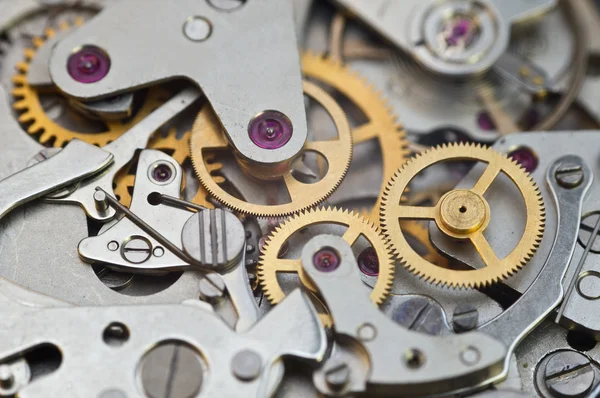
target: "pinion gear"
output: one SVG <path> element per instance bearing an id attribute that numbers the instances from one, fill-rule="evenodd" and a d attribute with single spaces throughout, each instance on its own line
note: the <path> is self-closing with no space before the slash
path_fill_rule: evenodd
<path id="1" fill-rule="evenodd" d="M 543 200 L 536 184 L 526 172 L 513 160 L 498 152 L 478 145 L 466 144 L 454 144 L 449 146 L 438 147 L 418 155 L 403 166 L 390 181 L 384 194 L 381 217 L 383 229 L 391 243 L 394 253 L 408 270 L 432 283 L 454 287 L 478 288 L 487 286 L 507 278 L 523 267 L 535 253 L 543 236 L 545 216 Z M 487 201 L 483 196 L 491 184 L 501 172 L 508 176 L 517 187 L 525 203 L 527 217 L 524 233 L 515 248 L 503 259 L 498 258 L 483 233 L 488 225 L 491 213 Z M 471 241 L 487 267 L 463 271 L 442 268 L 428 261 L 417 253 L 408 243 L 402 232 L 402 220 L 434 220 L 438 228 L 446 235 L 454 239 Z M 434 164 L 454 160 L 468 160 L 488 163 L 486 170 L 471 189 L 456 189 L 446 192 L 434 207 L 418 206 L 406 206 L 401 203 L 402 196 L 410 181 L 422 170 Z"/>

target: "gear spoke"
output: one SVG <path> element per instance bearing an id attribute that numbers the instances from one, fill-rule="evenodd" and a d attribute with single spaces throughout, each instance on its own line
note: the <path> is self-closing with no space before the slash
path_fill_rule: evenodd
<path id="1" fill-rule="evenodd" d="M 332 159 L 335 155 L 338 150 L 339 152 L 339 144 L 338 140 L 324 140 L 322 141 L 311 141 L 307 142 L 304 148 L 304 151 L 312 151 L 320 153 L 322 155 L 327 159 Z"/>
<path id="2" fill-rule="evenodd" d="M 482 233 L 476 233 L 469 237 L 471 241 L 480 255 L 483 261 L 487 267 L 501 267 L 500 261 L 496 255 L 493 249 L 490 245 L 489 242 Z"/>
<path id="3" fill-rule="evenodd" d="M 397 219 L 403 220 L 408 219 L 418 219 L 431 220 L 435 219 L 437 211 L 435 207 L 423 206 L 399 206 L 393 210 Z"/>
<path id="4" fill-rule="evenodd" d="M 355 145 L 364 142 L 371 140 L 378 137 L 380 132 L 381 126 L 371 121 L 363 125 L 353 129 L 352 132 L 353 141 Z"/>
<path id="5" fill-rule="evenodd" d="M 362 233 L 359 228 L 356 227 L 351 225 L 345 232 L 343 235 L 343 239 L 351 246 L 356 242 L 361 235 Z"/>
<path id="6" fill-rule="evenodd" d="M 495 179 L 502 170 L 501 166 L 497 164 L 488 164 L 487 168 L 474 186 L 471 190 L 476 193 L 483 196 Z"/>
<path id="7" fill-rule="evenodd" d="M 274 261 L 276 261 L 277 265 L 277 273 L 296 273 L 300 271 L 302 267 L 300 259 L 278 259 Z"/>

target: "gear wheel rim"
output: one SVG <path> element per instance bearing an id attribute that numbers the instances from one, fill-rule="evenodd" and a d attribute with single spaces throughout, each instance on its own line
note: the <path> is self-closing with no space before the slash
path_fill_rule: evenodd
<path id="1" fill-rule="evenodd" d="M 410 155 L 409 144 L 406 133 L 383 94 L 358 73 L 341 63 L 323 54 L 317 54 L 306 52 L 301 57 L 302 70 L 304 75 L 330 86 L 345 96 L 367 116 L 369 122 L 352 130 L 353 142 L 354 146 L 372 139 L 377 139 L 381 150 L 383 178 L 379 196 L 368 214 L 368 218 L 378 224 L 381 204 L 386 183 L 406 161 Z"/>
<path id="2" fill-rule="evenodd" d="M 377 305 L 381 304 L 388 295 L 392 285 L 395 272 L 395 264 L 388 244 L 375 224 L 355 213 L 345 210 L 330 207 L 313 209 L 302 212 L 287 219 L 274 230 L 266 241 L 261 254 L 257 268 L 258 279 L 264 293 L 270 303 L 276 304 L 282 301 L 285 295 L 277 280 L 277 273 L 282 272 L 280 267 L 277 267 L 278 254 L 283 246 L 293 234 L 308 226 L 320 224 L 332 224 L 348 226 L 348 230 L 343 234 L 345 235 L 352 230 L 350 237 L 355 236 L 354 242 L 362 235 L 375 250 L 379 259 L 379 272 L 376 283 L 370 295 L 371 301 Z M 301 266 L 300 259 L 294 260 L 295 268 L 291 272 L 297 273 L 303 285 L 313 292 L 318 291 Z"/>
<path id="3" fill-rule="evenodd" d="M 285 217 L 313 207 L 324 201 L 334 192 L 344 179 L 351 162 L 353 144 L 349 124 L 343 111 L 334 99 L 321 88 L 309 82 L 305 81 L 303 85 L 305 95 L 311 97 L 327 110 L 334 121 L 338 135 L 338 140 L 307 142 L 302 151 L 314 151 L 319 153 L 329 160 L 327 155 L 320 146 L 333 146 L 328 150 L 340 155 L 340 159 L 334 162 L 329 162 L 329 169 L 326 175 L 319 181 L 313 184 L 304 184 L 295 179 L 289 170 L 283 177 L 285 184 L 297 184 L 296 193 L 290 193 L 291 201 L 285 204 L 271 205 L 265 205 L 249 203 L 230 194 L 221 188 L 218 182 L 214 181 L 206 161 L 206 156 L 203 152 L 205 147 L 217 150 L 226 149 L 231 149 L 223 133 L 217 117 L 209 106 L 205 106 L 194 123 L 190 144 L 192 163 L 201 183 L 209 194 L 227 207 L 238 213 L 258 217 Z M 294 199 L 294 195 L 303 199 Z"/>
<path id="4" fill-rule="evenodd" d="M 447 286 L 453 288 L 482 288 L 504 280 L 524 267 L 535 253 L 542 239 L 545 225 L 545 211 L 542 197 L 536 183 L 524 169 L 513 160 L 501 153 L 479 145 L 467 144 L 451 144 L 433 148 L 408 161 L 395 175 L 390 181 L 385 191 L 381 214 L 382 227 L 392 247 L 394 254 L 404 267 L 417 276 L 435 285 Z M 445 269 L 429 262 L 410 247 L 401 230 L 397 208 L 401 207 L 402 194 L 409 183 L 420 171 L 431 165 L 449 160 L 473 160 L 488 163 L 488 168 L 493 163 L 501 168 L 492 181 L 501 173 L 507 175 L 519 189 L 527 210 L 527 218 L 524 232 L 515 248 L 504 259 L 497 259 L 502 263 L 502 267 L 487 266 L 483 268 L 464 271 Z"/>
<path id="5" fill-rule="evenodd" d="M 33 136 L 37 136 L 37 140 L 43 145 L 57 147 L 63 147 L 71 140 L 76 138 L 93 145 L 102 147 L 113 141 L 139 122 L 164 102 L 167 98 L 166 91 L 158 89 L 150 89 L 142 106 L 135 115 L 125 122 L 105 120 L 106 130 L 98 133 L 83 133 L 68 129 L 58 124 L 48 116 L 41 103 L 38 90 L 28 85 L 27 74 L 29 67 L 39 48 L 45 44 L 60 31 L 71 30 L 73 26 L 65 22 L 59 25 L 58 30 L 51 28 L 46 29 L 45 37 L 36 37 L 32 39 L 34 48 L 28 48 L 24 50 L 25 60 L 16 65 L 17 72 L 12 79 L 14 86 L 11 94 L 15 100 L 12 106 L 19 114 L 17 119 L 27 133 Z M 80 26 L 84 20 L 77 20 L 74 26 Z"/>

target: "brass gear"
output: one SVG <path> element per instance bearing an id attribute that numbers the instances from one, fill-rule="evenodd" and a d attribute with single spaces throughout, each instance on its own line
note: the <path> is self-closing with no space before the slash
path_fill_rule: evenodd
<path id="1" fill-rule="evenodd" d="M 305 81 L 303 85 L 305 94 L 318 102 L 328 111 L 335 123 L 338 134 L 338 140 L 316 141 L 308 141 L 304 147 L 304 151 L 312 151 L 320 153 L 327 161 L 329 169 L 326 175 L 319 181 L 313 184 L 304 184 L 293 177 L 290 170 L 283 175 L 283 180 L 288 190 L 291 201 L 287 203 L 274 205 L 249 203 L 232 195 L 221 188 L 218 182 L 214 180 L 207 164 L 206 152 L 213 153 L 219 150 L 231 150 L 220 124 L 211 107 L 205 106 L 198 116 L 193 128 L 190 143 L 193 165 L 200 182 L 215 199 L 237 212 L 243 214 L 261 217 L 280 217 L 290 215 L 314 206 L 324 200 L 332 194 L 342 181 L 346 174 L 352 157 L 352 137 L 347 119 L 342 109 L 324 90 L 312 83 Z"/>
<path id="2" fill-rule="evenodd" d="M 408 270 L 434 284 L 452 287 L 478 288 L 487 286 L 506 278 L 521 269 L 534 254 L 543 236 L 545 216 L 543 200 L 536 184 L 526 172 L 514 161 L 501 153 L 478 145 L 466 144 L 454 144 L 434 148 L 417 156 L 405 164 L 390 181 L 384 194 L 381 217 L 383 228 L 393 248 L 394 253 Z M 527 215 L 524 233 L 516 247 L 503 259 L 499 260 L 483 234 L 489 222 L 490 216 L 490 209 L 483 195 L 500 172 L 506 174 L 518 188 L 525 203 Z M 402 232 L 400 220 L 434 220 L 439 229 L 445 234 L 455 239 L 471 240 L 487 267 L 479 269 L 467 270 L 453 270 L 436 266 L 419 255 L 408 243 Z M 436 206 L 406 206 L 401 203 L 402 196 L 410 181 L 422 170 L 434 164 L 454 160 L 466 160 L 486 162 L 488 167 L 472 189 L 453 189 L 441 197 Z"/>
<path id="3" fill-rule="evenodd" d="M 424 259 L 442 268 L 449 268 L 450 266 L 449 260 L 438 252 L 431 242 L 427 226 L 421 222 L 417 221 L 403 221 L 401 224 L 401 228 L 402 232 L 407 234 L 420 243 L 426 251 L 426 253 L 422 255 Z"/>
<path id="4" fill-rule="evenodd" d="M 315 293 L 317 290 L 303 270 L 300 259 L 280 259 L 279 254 L 290 237 L 295 233 L 310 226 L 320 224 L 330 224 L 347 226 L 348 228 L 343 235 L 344 240 L 351 245 L 362 236 L 368 241 L 375 251 L 379 260 L 379 271 L 376 284 L 370 295 L 372 301 L 377 305 L 381 304 L 389 293 L 393 280 L 395 270 L 392 256 L 387 243 L 375 225 L 371 222 L 352 212 L 335 208 L 318 208 L 305 211 L 289 218 L 276 228 L 266 241 L 262 251 L 257 269 L 258 279 L 265 295 L 272 304 L 276 304 L 283 300 L 285 295 L 277 280 L 277 273 L 297 273 L 304 286 Z"/>
<path id="5" fill-rule="evenodd" d="M 368 215 L 371 220 L 378 224 L 384 185 L 406 161 L 410 154 L 408 141 L 403 127 L 397 122 L 397 118 L 384 98 L 372 85 L 357 73 L 351 70 L 340 62 L 326 56 L 307 52 L 302 55 L 302 71 L 305 76 L 331 87 L 346 97 L 366 115 L 368 122 L 353 129 L 352 134 L 354 146 L 370 140 L 378 140 L 382 156 L 382 162 L 383 180 L 380 195 Z"/>
<path id="6" fill-rule="evenodd" d="M 16 64 L 17 73 L 13 77 L 14 88 L 11 93 L 15 99 L 12 107 L 19 113 L 18 120 L 25 128 L 28 133 L 37 137 L 40 143 L 57 147 L 64 147 L 72 138 L 77 138 L 88 143 L 99 146 L 104 146 L 138 123 L 168 98 L 163 90 L 150 89 L 142 108 L 132 117 L 125 122 L 112 120 L 103 121 L 107 130 L 97 133 L 83 133 L 71 130 L 60 125 L 49 117 L 43 107 L 40 100 L 41 91 L 28 84 L 27 74 L 29 67 L 39 48 L 45 44 L 47 40 L 57 35 L 57 29 L 47 28 L 44 37 L 37 37 L 32 40 L 35 49 L 29 48 L 24 51 L 25 61 Z M 63 22 L 57 27 L 61 32 L 73 28 L 69 23 Z M 55 88 L 44 88 L 43 93 L 59 93 Z M 81 25 L 84 21 L 79 19 L 75 22 L 75 26 Z"/>
<path id="7" fill-rule="evenodd" d="M 165 136 L 158 132 L 154 134 L 149 143 L 148 148 L 153 149 L 160 150 L 168 154 L 182 166 L 190 158 L 189 141 L 191 132 L 186 132 L 181 138 L 177 138 L 177 132 L 175 128 L 171 128 Z M 128 207 L 130 206 L 135 180 L 134 163 L 130 167 L 122 169 L 115 177 L 115 187 L 114 192 L 117 196 L 122 204 Z M 204 187 L 200 186 L 191 202 L 209 208 L 214 208 L 213 204 L 208 200 L 209 196 Z M 222 165 L 214 162 L 209 164 L 211 172 L 216 172 Z M 219 181 L 224 183 L 224 179 Z M 217 176 L 217 179 L 223 177 Z M 185 178 L 183 181 L 185 187 Z"/>

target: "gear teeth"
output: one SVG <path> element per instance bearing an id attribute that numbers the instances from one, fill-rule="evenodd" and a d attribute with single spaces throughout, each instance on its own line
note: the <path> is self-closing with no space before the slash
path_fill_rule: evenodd
<path id="1" fill-rule="evenodd" d="M 341 209 L 328 206 L 329 207 L 316 208 L 304 210 L 287 218 L 284 222 L 278 225 L 267 237 L 260 256 L 257 271 L 259 282 L 265 296 L 272 304 L 277 304 L 284 298 L 284 294 L 279 285 L 276 277 L 278 270 L 276 261 L 282 247 L 294 233 L 315 224 L 325 224 L 346 225 L 353 228 L 360 228 L 361 233 L 371 244 L 375 249 L 379 259 L 386 259 L 380 262 L 380 273 L 375 286 L 371 295 L 371 300 L 378 305 L 382 303 L 390 292 L 393 281 L 395 266 L 389 243 L 378 230 L 374 223 L 347 209 Z M 306 287 L 312 290 L 316 290 L 300 269 L 299 276 Z"/>

